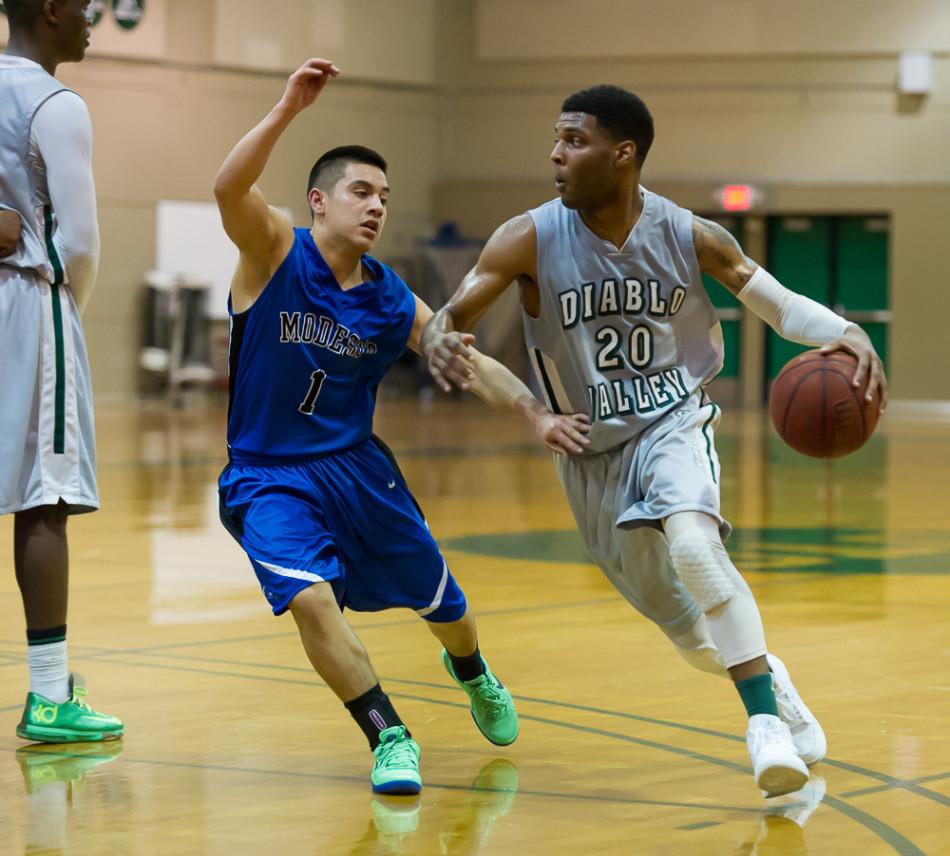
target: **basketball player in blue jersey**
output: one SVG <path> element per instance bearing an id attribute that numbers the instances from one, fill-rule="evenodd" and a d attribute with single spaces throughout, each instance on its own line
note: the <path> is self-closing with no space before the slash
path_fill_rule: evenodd
<path id="1" fill-rule="evenodd" d="M 730 233 L 640 186 L 640 171 L 653 139 L 653 118 L 639 97 L 613 86 L 599 86 L 568 97 L 556 125 L 552 158 L 559 198 L 508 221 L 497 230 L 449 303 L 435 315 L 422 336 L 432 375 L 443 389 L 471 383 L 471 346 L 459 339 L 514 280 L 520 283 L 526 343 L 552 412 L 590 412 L 590 442 L 582 455 L 557 460 L 558 472 L 579 528 L 593 558 L 632 605 L 659 625 L 686 659 L 698 669 L 731 676 L 749 715 L 747 741 L 757 785 L 769 796 L 795 791 L 807 783 L 807 767 L 826 755 L 826 739 L 819 724 L 799 696 L 782 661 L 767 651 L 763 626 L 754 597 L 722 545 L 731 528 L 719 513 L 720 472 L 712 436 L 720 414 L 703 390 L 722 367 L 722 338 L 718 319 L 702 284 L 702 273 L 711 274 L 786 339 L 831 350 L 844 349 L 858 357 L 855 387 L 869 377 L 868 401 L 876 387 L 886 402 L 884 370 L 865 332 L 819 304 L 788 290 L 744 254 Z"/>
<path id="2" fill-rule="evenodd" d="M 241 253 L 231 286 L 230 400 L 228 427 L 229 462 L 219 480 L 221 520 L 248 555 L 274 613 L 292 612 L 312 665 L 353 715 L 374 750 L 373 791 L 384 793 L 417 793 L 420 789 L 419 748 L 382 689 L 363 646 L 343 616 L 342 607 L 365 611 L 407 606 L 417 612 L 443 646 L 444 667 L 470 698 L 473 718 L 486 739 L 499 746 L 515 741 L 519 722 L 510 693 L 491 672 L 478 649 L 475 622 L 389 450 L 371 432 L 377 386 L 389 367 L 408 346 L 418 350 L 421 331 L 433 313 L 390 268 L 367 255 L 383 233 L 390 191 L 383 157 L 359 145 L 327 151 L 313 166 L 307 187 L 313 227 L 295 229 L 282 213 L 268 206 L 256 184 L 280 135 L 340 71 L 330 61 L 313 58 L 291 75 L 281 101 L 228 154 L 213 187 L 226 231 Z M 473 390 L 491 405 L 526 416 L 549 447 L 563 453 L 584 443 L 585 417 L 558 416 L 543 409 L 519 380 L 497 363 L 472 350 Z"/>

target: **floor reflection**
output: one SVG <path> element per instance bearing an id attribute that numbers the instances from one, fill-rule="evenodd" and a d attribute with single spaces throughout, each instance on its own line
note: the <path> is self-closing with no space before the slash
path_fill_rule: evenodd
<path id="1" fill-rule="evenodd" d="M 80 795 L 90 786 L 102 767 L 115 761 L 123 750 L 122 740 L 101 743 L 73 744 L 66 746 L 36 744 L 18 749 L 14 755 L 20 767 L 27 795 L 27 816 L 25 854 L 51 856 L 63 855 L 69 850 L 68 831 L 75 822 L 71 816 Z M 116 797 L 105 792 L 100 799 L 89 801 L 99 803 L 106 808 L 116 808 Z M 94 785 L 106 785 L 105 780 L 99 780 Z M 84 805 L 83 810 L 88 812 L 89 806 Z"/>
<path id="2" fill-rule="evenodd" d="M 507 759 L 497 758 L 485 764 L 474 779 L 464 799 L 444 801 L 428 808 L 423 797 L 373 797 L 371 804 L 370 820 L 364 834 L 351 848 L 340 850 L 352 856 L 375 856 L 379 854 L 439 853 L 445 856 L 471 856 L 482 852 L 491 853 L 490 838 L 493 825 L 511 810 L 518 788 L 518 773 L 516 765 Z"/>

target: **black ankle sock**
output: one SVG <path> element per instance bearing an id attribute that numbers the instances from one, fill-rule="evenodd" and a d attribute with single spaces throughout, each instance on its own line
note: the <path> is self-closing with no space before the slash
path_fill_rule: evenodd
<path id="1" fill-rule="evenodd" d="M 462 681 L 470 681 L 486 673 L 485 663 L 482 658 L 478 647 L 476 647 L 474 653 L 468 656 L 462 657 L 457 657 L 449 652 L 447 652 L 453 667 L 456 677 Z"/>
<path id="2" fill-rule="evenodd" d="M 67 628 L 66 625 L 56 627 L 43 629 L 27 629 L 26 633 L 29 646 L 41 645 L 65 641 Z"/>
<path id="3" fill-rule="evenodd" d="M 392 705 L 387 695 L 382 690 L 379 683 L 362 695 L 344 704 L 369 741 L 371 750 L 375 750 L 380 742 L 379 733 L 387 728 L 404 724 Z"/>

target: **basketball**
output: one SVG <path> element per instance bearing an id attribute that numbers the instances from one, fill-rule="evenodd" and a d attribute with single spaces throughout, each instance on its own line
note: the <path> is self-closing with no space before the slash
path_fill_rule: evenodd
<path id="1" fill-rule="evenodd" d="M 852 453 L 864 445 L 876 428 L 881 400 L 876 390 L 871 401 L 866 401 L 867 379 L 859 389 L 851 385 L 857 366 L 857 358 L 842 350 L 825 355 L 813 349 L 787 362 L 773 383 L 770 394 L 770 415 L 777 432 L 790 447 L 803 454 L 818 458 L 836 458 Z"/>

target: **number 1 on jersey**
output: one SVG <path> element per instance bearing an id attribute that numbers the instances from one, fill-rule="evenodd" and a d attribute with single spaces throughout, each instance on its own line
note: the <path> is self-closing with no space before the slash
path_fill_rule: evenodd
<path id="1" fill-rule="evenodd" d="M 315 407 L 316 401 L 319 395 L 326 376 L 326 372 L 322 370 L 314 370 L 311 375 L 310 387 L 304 399 L 298 407 L 299 412 L 308 415 L 312 415 Z"/>

